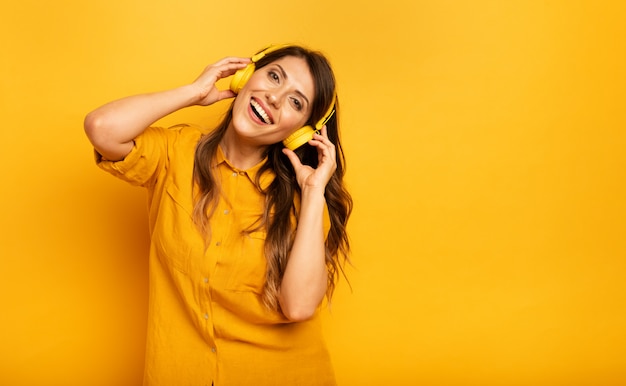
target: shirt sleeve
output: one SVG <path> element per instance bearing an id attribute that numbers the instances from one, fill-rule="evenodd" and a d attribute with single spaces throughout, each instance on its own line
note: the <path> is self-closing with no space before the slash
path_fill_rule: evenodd
<path id="1" fill-rule="evenodd" d="M 160 173 L 166 166 L 167 158 L 168 140 L 172 132 L 162 128 L 151 127 L 147 129 L 134 140 L 134 146 L 130 153 L 122 160 L 118 161 L 109 161 L 103 158 L 99 153 L 95 152 L 95 158 L 97 166 L 115 176 L 133 185 L 147 187 L 153 184 Z"/>

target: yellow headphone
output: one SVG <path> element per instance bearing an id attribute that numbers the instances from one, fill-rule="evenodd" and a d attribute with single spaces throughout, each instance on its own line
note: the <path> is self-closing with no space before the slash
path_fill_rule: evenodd
<path id="1" fill-rule="evenodd" d="M 291 150 L 294 150 L 308 142 L 312 138 L 315 133 L 319 134 L 321 129 L 325 125 L 335 112 L 336 94 L 334 93 L 332 102 L 323 117 L 313 126 L 307 125 L 297 130 L 289 136 L 283 142 L 284 146 Z M 255 64 L 267 54 L 285 47 L 288 45 L 278 45 L 276 46 L 271 46 L 251 57 L 251 63 L 244 68 L 236 72 L 232 77 L 230 85 L 230 89 L 236 94 L 238 94 L 253 74 L 256 68 Z"/>

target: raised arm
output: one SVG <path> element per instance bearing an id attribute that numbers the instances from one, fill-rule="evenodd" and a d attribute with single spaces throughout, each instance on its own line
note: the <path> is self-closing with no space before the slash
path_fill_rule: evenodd
<path id="1" fill-rule="evenodd" d="M 301 205 L 296 235 L 281 284 L 279 299 L 284 315 L 292 321 L 303 321 L 312 317 L 326 294 L 328 282 L 328 270 L 326 265 L 325 246 L 325 238 L 323 226 L 324 209 L 326 204 L 324 194 L 326 185 L 336 169 L 335 147 L 329 140 L 324 126 L 321 135 L 316 134 L 310 144 L 317 147 L 318 151 L 319 163 L 317 169 L 301 164 L 298 158 L 292 150 L 284 149 L 285 153 L 289 158 L 296 172 L 296 176 L 301 189 Z"/>
<path id="2" fill-rule="evenodd" d="M 218 80 L 230 76 L 250 62 L 250 58 L 229 57 L 206 67 L 202 73 L 193 83 L 170 90 L 127 97 L 106 104 L 89 113 L 86 117 L 84 123 L 85 132 L 96 150 L 105 158 L 112 161 L 121 160 L 132 150 L 135 138 L 154 122 L 180 109 L 194 105 L 207 106 L 220 100 L 236 96 L 231 90 L 218 90 L 215 85 Z"/>

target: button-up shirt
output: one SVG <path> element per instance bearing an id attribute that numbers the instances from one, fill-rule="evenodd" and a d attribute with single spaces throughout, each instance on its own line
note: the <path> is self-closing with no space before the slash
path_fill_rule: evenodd
<path id="1" fill-rule="evenodd" d="M 134 148 L 122 161 L 112 162 L 96 157 L 101 168 L 132 184 L 145 187 L 148 192 L 148 211 L 151 240 L 149 262 L 149 307 L 144 385 L 178 386 L 187 385 L 243 386 L 248 385 L 333 385 L 335 381 L 328 353 L 323 341 L 319 312 L 311 320 L 292 324 L 278 311 L 268 309 L 261 300 L 266 268 L 264 252 L 265 229 L 258 229 L 259 220 L 264 210 L 265 198 L 255 181 L 263 162 L 247 170 L 239 170 L 229 163 L 220 148 L 213 163 L 222 195 L 210 220 L 211 235 L 208 243 L 192 220 L 195 187 L 193 176 L 195 148 L 203 133 L 198 129 L 187 125 L 170 129 L 150 128 L 136 138 Z M 273 172 L 265 172 L 260 179 L 261 188 L 267 187 L 274 178 Z M 325 210 L 324 223 L 326 235 L 331 225 Z"/>

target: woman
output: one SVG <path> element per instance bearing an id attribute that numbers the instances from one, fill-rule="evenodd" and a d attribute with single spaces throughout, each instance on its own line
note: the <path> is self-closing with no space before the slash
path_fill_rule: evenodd
<path id="1" fill-rule="evenodd" d="M 326 295 L 329 300 L 349 250 L 346 225 L 353 203 L 343 184 L 344 160 L 339 138 L 334 74 L 323 55 L 295 45 L 269 48 L 251 58 L 228 57 L 210 66 L 192 83 L 172 90 L 128 97 L 107 104 L 86 115 L 85 130 L 96 151 L 96 161 L 101 168 L 133 184 L 146 187 L 149 194 L 149 220 L 151 239 L 149 274 L 149 315 L 144 385 L 335 385 L 332 367 L 323 341 L 318 311 Z M 206 106 L 236 96 L 223 122 L 208 135 L 187 124 L 167 129 L 150 127 L 155 121 L 179 109 L 194 105 Z M 284 142 L 294 131 L 317 122 L 319 133 L 307 128 L 303 147 Z M 234 75 L 230 90 L 218 90 L 216 81 Z"/>

